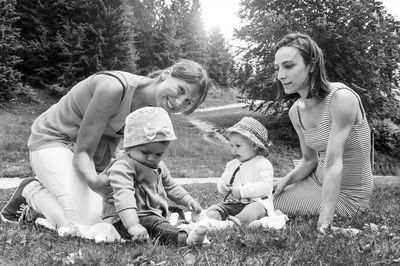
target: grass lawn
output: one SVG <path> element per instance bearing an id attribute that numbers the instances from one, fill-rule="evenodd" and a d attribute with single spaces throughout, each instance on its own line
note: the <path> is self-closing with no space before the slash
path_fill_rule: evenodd
<path id="1" fill-rule="evenodd" d="M 232 229 L 209 233 L 211 245 L 200 247 L 186 247 L 164 246 L 153 240 L 146 244 L 128 243 L 97 244 L 89 240 L 72 237 L 61 238 L 54 232 L 30 224 L 12 225 L 0 223 L 0 265 L 392 265 L 397 265 L 400 261 L 400 184 L 388 186 L 381 184 L 375 186 L 374 193 L 371 203 L 371 209 L 365 214 L 355 219 L 336 219 L 336 225 L 347 227 L 364 228 L 361 233 L 356 236 L 350 236 L 332 233 L 322 237 L 317 235 L 315 231 L 316 217 L 290 217 L 286 230 L 276 232 L 263 229 Z M 204 207 L 221 200 L 214 185 L 208 184 L 196 184 L 184 186 Z M 0 190 L 0 207 L 2 207 L 11 194 L 13 190 Z M 378 226 L 366 226 L 372 223 Z"/>
<path id="2" fill-rule="evenodd" d="M 400 184 L 398 179 L 379 179 L 375 184 L 370 210 L 365 214 L 355 219 L 335 219 L 336 226 L 360 228 L 363 232 L 354 237 L 333 233 L 320 237 L 315 232 L 316 217 L 290 217 L 286 230 L 277 232 L 263 229 L 232 229 L 208 234 L 212 245 L 201 247 L 186 247 L 164 246 L 153 240 L 148 243 L 132 243 L 96 244 L 92 241 L 73 237 L 59 238 L 56 233 L 30 224 L 11 225 L 0 223 L 0 265 L 384 265 L 400 263 Z M 220 176 L 227 161 L 231 159 L 228 146 L 220 141 L 211 134 L 205 137 L 203 132 L 189 123 L 188 119 L 181 115 L 173 115 L 172 118 L 179 141 L 172 142 L 166 155 L 166 163 L 175 177 L 216 177 Z M 26 177 L 32 175 L 26 145 L 30 125 L 37 115 L 52 103 L 48 100 L 38 104 L 21 104 L 12 108 L 0 108 L 0 177 Z M 280 122 L 271 117 L 256 115 L 270 130 L 271 138 L 274 143 L 269 158 L 275 167 L 275 176 L 282 176 L 292 168 L 292 159 L 301 157 L 295 141 L 289 138 L 292 129 L 286 125 L 276 126 Z M 222 200 L 214 184 L 194 184 L 184 186 L 205 207 Z M 234 112 L 217 112 L 211 117 L 205 118 L 203 113 L 196 113 L 188 117 L 210 122 L 221 128 L 234 124 L 244 115 L 250 114 L 245 110 Z M 236 96 L 228 91 L 229 95 L 225 98 L 226 92 L 215 92 L 204 106 L 213 106 L 213 98 L 220 104 L 231 103 Z M 0 190 L 0 208 L 2 208 L 12 193 L 12 189 Z"/>

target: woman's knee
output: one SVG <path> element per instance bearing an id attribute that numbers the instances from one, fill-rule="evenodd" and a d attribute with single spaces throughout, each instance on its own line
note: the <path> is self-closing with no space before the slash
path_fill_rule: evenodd
<path id="1" fill-rule="evenodd" d="M 66 212 L 71 212 L 75 209 L 74 196 L 74 190 L 78 190 L 80 189 L 73 184 L 78 183 L 74 180 L 78 179 L 72 164 L 73 154 L 71 150 L 61 147 L 54 147 L 32 152 L 30 154 L 31 164 L 36 177 L 40 182 L 49 192 L 63 207 Z"/>
<path id="2" fill-rule="evenodd" d="M 33 181 L 24 188 L 22 195 L 26 200 L 29 205 L 37 212 L 46 217 L 53 226 L 58 227 L 64 227 L 69 225 L 69 223 L 64 210 L 58 202 L 49 192 L 42 184 L 37 181 Z"/>

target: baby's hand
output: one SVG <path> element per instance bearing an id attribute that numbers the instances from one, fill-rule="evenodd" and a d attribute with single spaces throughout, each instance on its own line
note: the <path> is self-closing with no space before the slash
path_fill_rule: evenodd
<path id="1" fill-rule="evenodd" d="M 231 191 L 231 187 L 224 183 L 222 184 L 221 185 L 221 190 L 222 194 L 226 194 Z"/>
<path id="2" fill-rule="evenodd" d="M 201 208 L 200 202 L 199 204 L 196 200 L 192 199 L 188 201 L 187 206 L 191 212 L 199 214 L 202 210 L 202 206 Z"/>
<path id="3" fill-rule="evenodd" d="M 240 191 L 239 187 L 232 187 L 231 189 L 231 193 L 233 197 L 233 198 L 238 199 L 240 199 L 241 198 Z"/>
<path id="4" fill-rule="evenodd" d="M 140 224 L 135 224 L 137 225 L 130 226 L 127 230 L 128 232 L 131 236 L 133 241 L 137 241 L 144 242 L 149 240 L 149 236 L 147 230 Z"/>

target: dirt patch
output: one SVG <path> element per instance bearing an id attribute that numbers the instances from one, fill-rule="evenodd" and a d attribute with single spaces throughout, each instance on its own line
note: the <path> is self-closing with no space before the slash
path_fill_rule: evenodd
<path id="1" fill-rule="evenodd" d="M 193 118 L 188 118 L 189 122 L 195 126 L 203 132 L 204 132 L 203 137 L 203 139 L 209 142 L 219 142 L 228 143 L 227 139 L 221 134 L 217 131 L 215 127 L 212 123 L 203 121 Z"/>
<path id="2" fill-rule="evenodd" d="M 374 184 L 379 185 L 384 185 L 388 186 L 400 184 L 400 176 L 374 176 Z"/>

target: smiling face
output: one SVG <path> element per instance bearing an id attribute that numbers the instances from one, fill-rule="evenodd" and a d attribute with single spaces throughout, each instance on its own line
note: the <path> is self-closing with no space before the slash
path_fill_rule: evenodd
<path id="1" fill-rule="evenodd" d="M 169 144 L 169 141 L 161 141 L 157 142 L 149 143 L 131 147 L 127 149 L 127 152 L 131 158 L 151 168 L 156 168 L 157 166 L 160 162 Z"/>
<path id="2" fill-rule="evenodd" d="M 181 79 L 174 77 L 167 73 L 163 73 L 164 77 L 157 87 L 157 91 L 155 97 L 156 106 L 162 107 L 169 113 L 184 112 L 190 109 L 195 102 L 200 96 L 197 84 L 192 84 L 185 81 Z"/>
<path id="3" fill-rule="evenodd" d="M 302 97 L 307 95 L 310 86 L 309 83 L 310 66 L 305 64 L 299 50 L 296 48 L 288 46 L 283 46 L 276 52 L 275 57 L 275 66 L 278 72 L 277 78 L 283 86 L 285 93 L 288 94 L 299 93 Z"/>
<path id="4" fill-rule="evenodd" d="M 232 132 L 228 137 L 228 138 L 230 142 L 232 155 L 241 162 L 245 162 L 255 157 L 257 154 L 256 148 L 254 144 L 247 138 L 238 133 Z"/>

